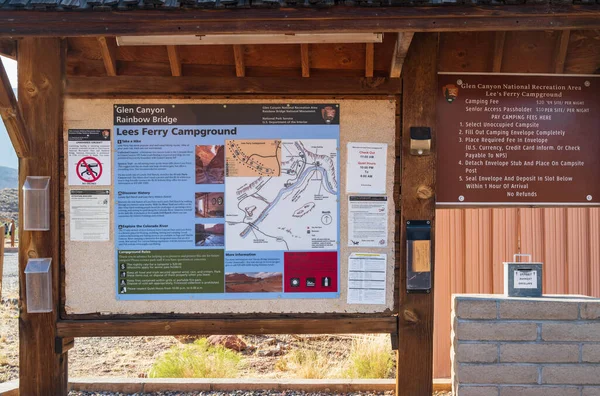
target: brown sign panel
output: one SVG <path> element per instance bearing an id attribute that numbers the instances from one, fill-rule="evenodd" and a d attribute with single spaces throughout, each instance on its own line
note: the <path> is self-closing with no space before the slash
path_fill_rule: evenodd
<path id="1" fill-rule="evenodd" d="M 600 78 L 591 77 L 489 74 L 440 74 L 437 107 L 437 204 L 442 205 L 503 205 L 600 204 Z"/>

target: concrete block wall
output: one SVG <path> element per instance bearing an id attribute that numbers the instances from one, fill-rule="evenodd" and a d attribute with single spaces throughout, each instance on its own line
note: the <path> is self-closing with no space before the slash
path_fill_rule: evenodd
<path id="1" fill-rule="evenodd" d="M 463 295 L 453 295 L 452 326 L 452 347 L 451 351 L 453 392 L 455 396 L 600 396 L 600 299 L 582 296 L 546 296 L 542 298 L 508 298 L 501 295 Z"/>

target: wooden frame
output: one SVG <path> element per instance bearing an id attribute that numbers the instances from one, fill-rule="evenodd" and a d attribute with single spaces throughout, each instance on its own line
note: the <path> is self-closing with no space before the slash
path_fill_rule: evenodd
<path id="1" fill-rule="evenodd" d="M 104 12 L 78 12 L 50 11 L 42 12 L 0 11 L 0 36 L 101 36 L 109 32 L 113 35 L 207 34 L 223 34 L 246 33 L 258 34 L 311 32 L 316 33 L 366 32 L 371 33 L 409 31 L 485 31 L 508 30 L 580 29 L 597 28 L 600 18 L 595 5 L 558 5 L 550 3 L 541 5 L 421 7 L 333 7 L 329 9 L 302 9 L 196 10 L 191 9 L 184 12 L 153 10 L 137 10 L 129 12 L 108 11 Z M 68 23 L 63 23 L 67 14 Z"/>

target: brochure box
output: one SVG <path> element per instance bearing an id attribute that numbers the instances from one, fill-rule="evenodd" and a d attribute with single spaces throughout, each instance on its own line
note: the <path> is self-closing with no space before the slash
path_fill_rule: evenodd
<path id="1" fill-rule="evenodd" d="M 51 258 L 29 258 L 25 271 L 26 281 L 26 289 L 27 313 L 39 313 L 52 312 L 52 283 Z"/>
<path id="2" fill-rule="evenodd" d="M 48 231 L 50 227 L 49 198 L 50 177 L 40 176 L 28 176 L 23 186 L 23 229 L 27 231 Z"/>

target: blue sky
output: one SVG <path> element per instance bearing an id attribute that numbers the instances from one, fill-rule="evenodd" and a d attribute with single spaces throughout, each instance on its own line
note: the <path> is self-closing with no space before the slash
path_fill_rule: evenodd
<path id="1" fill-rule="evenodd" d="M 5 166 L 13 168 L 17 168 L 18 164 L 18 160 L 6 131 L 6 130 L 4 125 L 0 118 L 0 166 Z M 8 58 L 0 57 L 1 60 L 4 65 L 11 83 L 12 87 L 16 89 L 17 85 L 17 71 L 16 62 Z"/>

